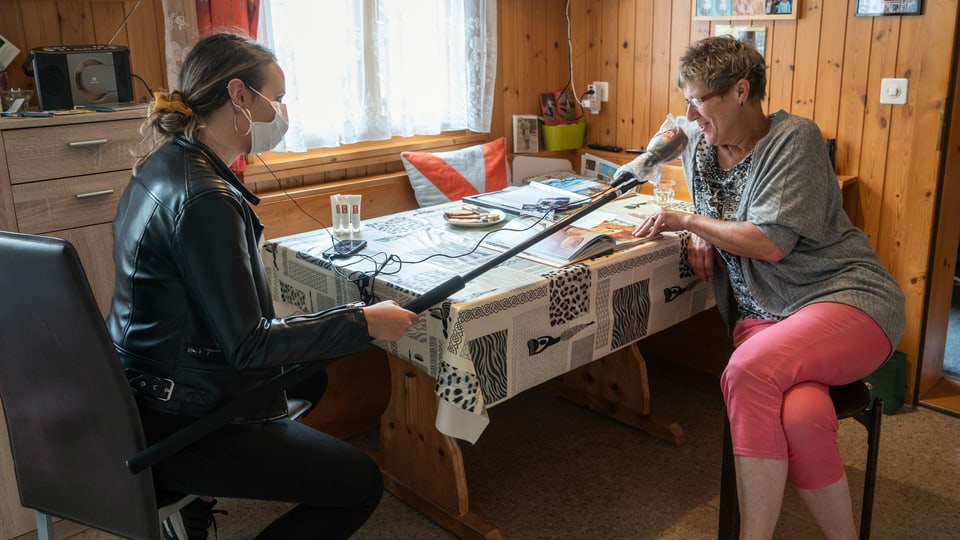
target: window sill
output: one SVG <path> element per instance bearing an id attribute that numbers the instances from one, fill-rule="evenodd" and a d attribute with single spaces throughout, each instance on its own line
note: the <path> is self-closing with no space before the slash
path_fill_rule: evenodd
<path id="1" fill-rule="evenodd" d="M 243 175 L 243 181 L 247 184 L 314 174 L 377 165 L 400 164 L 400 152 L 409 151 L 447 151 L 487 142 L 489 134 L 464 131 L 444 132 L 437 135 L 406 137 L 395 137 L 389 140 L 364 142 L 332 148 L 319 148 L 300 153 L 288 152 L 276 152 L 264 153 L 260 157 L 248 156 L 246 170 Z"/>

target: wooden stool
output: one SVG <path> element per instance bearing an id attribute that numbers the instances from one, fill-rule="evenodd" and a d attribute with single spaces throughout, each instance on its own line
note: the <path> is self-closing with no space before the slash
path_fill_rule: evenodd
<path id="1" fill-rule="evenodd" d="M 838 419 L 853 418 L 866 427 L 868 445 L 859 538 L 865 540 L 869 538 L 877 468 L 880 431 L 883 409 L 882 399 L 878 397 L 871 402 L 868 383 L 857 381 L 846 385 L 829 387 L 829 391 Z M 739 537 L 739 511 L 735 471 L 729 420 L 725 420 L 721 477 L 721 489 L 719 511 L 718 538 L 722 540 L 735 539 Z"/>

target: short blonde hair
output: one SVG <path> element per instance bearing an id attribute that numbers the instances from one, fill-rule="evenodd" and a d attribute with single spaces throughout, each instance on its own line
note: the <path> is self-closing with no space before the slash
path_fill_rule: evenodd
<path id="1" fill-rule="evenodd" d="M 763 57 L 753 47 L 730 36 L 716 36 L 702 39 L 690 45 L 681 57 L 677 83 L 681 89 L 689 83 L 700 83 L 712 90 L 716 90 L 733 84 L 740 79 L 746 79 L 750 84 L 750 98 L 764 99 L 766 90 L 766 67 Z"/>

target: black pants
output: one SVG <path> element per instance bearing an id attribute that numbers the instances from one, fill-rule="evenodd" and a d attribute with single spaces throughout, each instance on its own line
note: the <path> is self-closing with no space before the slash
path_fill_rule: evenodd
<path id="1" fill-rule="evenodd" d="M 299 504 L 272 523 L 258 535 L 257 539 L 327 539 L 346 538 L 363 525 L 378 505 L 383 492 L 383 481 L 378 466 L 362 451 L 338 439 L 300 423 L 287 419 L 257 424 L 228 424 L 152 468 L 156 489 L 207 496 L 291 502 Z M 195 419 L 155 412 L 142 407 L 141 414 L 148 441 L 153 443 L 191 423 Z"/>

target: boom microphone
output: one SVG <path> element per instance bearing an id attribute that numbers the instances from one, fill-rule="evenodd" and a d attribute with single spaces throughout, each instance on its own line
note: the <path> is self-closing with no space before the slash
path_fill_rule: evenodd
<path id="1" fill-rule="evenodd" d="M 659 131 L 648 143 L 646 155 L 643 164 L 648 167 L 661 164 L 678 158 L 686 148 L 688 141 L 688 137 L 678 126 Z"/>
<path id="2" fill-rule="evenodd" d="M 628 164 L 622 167 L 611 184 L 611 188 L 618 188 L 617 192 L 621 195 L 633 188 L 647 182 L 656 172 L 655 167 L 678 158 L 686 148 L 689 139 L 684 132 L 677 127 L 670 127 L 659 132 L 648 142 L 647 151 Z M 628 183 L 632 184 L 628 187 L 622 187 Z"/>

